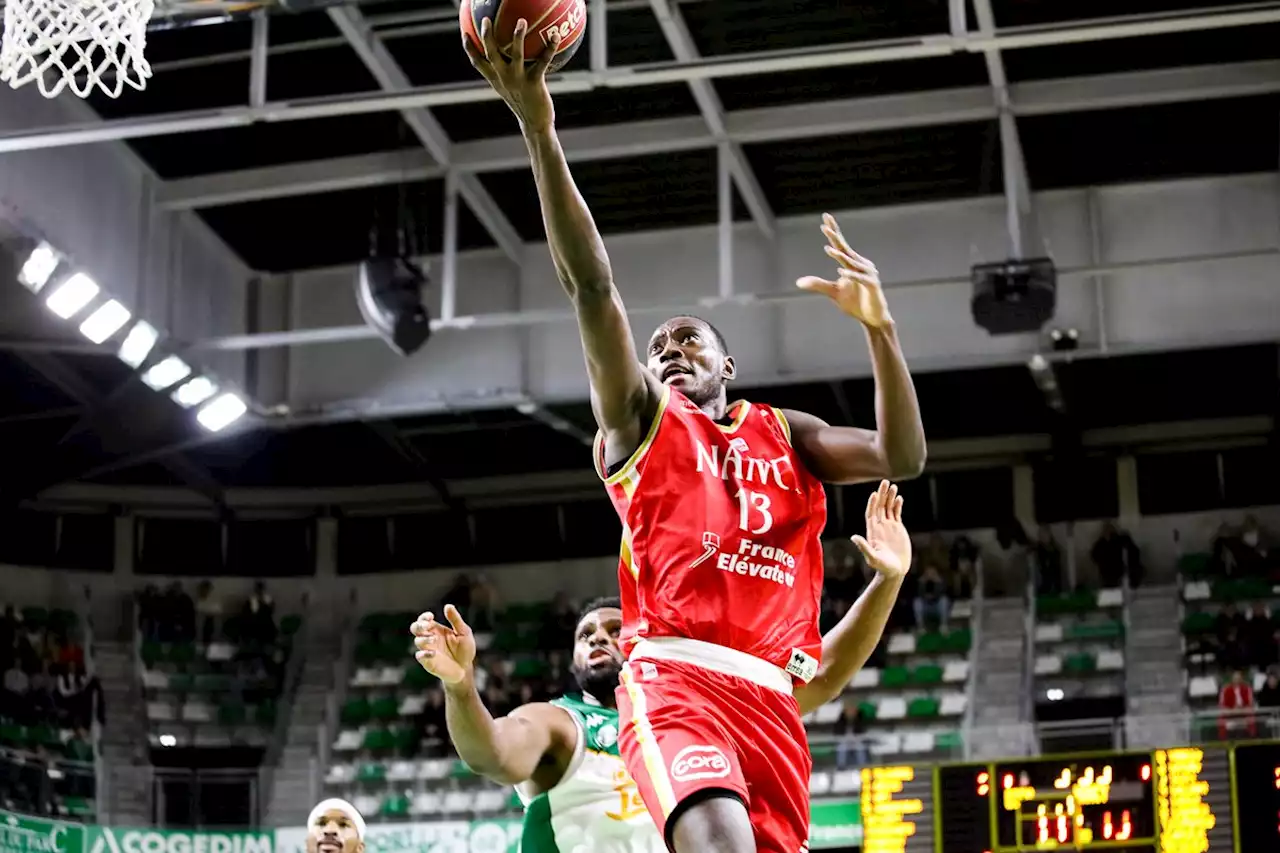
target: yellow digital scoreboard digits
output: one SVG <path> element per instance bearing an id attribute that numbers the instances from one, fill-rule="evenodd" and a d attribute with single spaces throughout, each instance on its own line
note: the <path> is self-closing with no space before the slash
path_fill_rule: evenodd
<path id="1" fill-rule="evenodd" d="M 903 853 L 910 849 L 909 841 L 917 832 L 915 816 L 921 815 L 925 810 L 924 800 L 903 790 L 915 780 L 915 768 L 908 766 L 865 768 L 861 772 L 861 817 L 863 828 L 862 853 Z"/>
<path id="2" fill-rule="evenodd" d="M 1082 850 L 1098 847 L 1153 847 L 1157 830 L 1151 755 L 1106 755 L 1069 760 L 1051 759 L 993 766 L 995 851 Z"/>
<path id="3" fill-rule="evenodd" d="M 1201 778 L 1204 762 L 1204 750 L 1197 748 L 1158 750 L 1154 755 L 1156 783 L 1156 802 L 1159 825 L 1159 842 L 1161 853 L 1204 853 L 1209 850 L 1209 833 L 1216 826 L 1217 818 L 1206 799 L 1210 792 L 1210 784 Z"/>

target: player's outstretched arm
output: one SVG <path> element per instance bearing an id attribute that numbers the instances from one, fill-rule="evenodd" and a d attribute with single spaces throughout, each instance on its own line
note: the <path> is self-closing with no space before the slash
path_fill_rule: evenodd
<path id="1" fill-rule="evenodd" d="M 560 40 L 556 34 L 535 62 L 526 67 L 522 50 L 528 23 L 521 19 L 516 25 L 510 61 L 499 50 L 490 20 L 484 19 L 481 28 L 482 49 L 464 36 L 463 43 L 473 64 L 508 104 L 519 120 L 530 155 L 552 258 L 561 282 L 573 303 L 578 321 L 591 386 L 593 410 L 612 455 L 628 456 L 638 445 L 655 412 L 662 389 L 639 364 L 630 325 L 620 296 L 615 288 L 609 258 L 591 214 L 575 184 L 554 127 L 554 109 L 544 76 Z"/>
<path id="2" fill-rule="evenodd" d="M 922 473 L 926 457 L 926 442 L 917 398 L 875 265 L 850 247 L 833 216 L 825 213 L 822 231 L 829 242 L 824 251 L 841 266 L 836 281 L 809 276 L 796 281 L 799 288 L 820 293 L 832 299 L 845 313 L 861 322 L 866 332 L 876 384 L 876 431 L 830 426 L 817 417 L 797 412 L 785 412 L 791 424 L 794 444 L 812 473 L 825 481 L 837 483 L 860 482 L 884 478 L 907 479 Z"/>
<path id="3" fill-rule="evenodd" d="M 897 487 L 883 480 L 878 489 L 869 497 L 866 509 L 866 537 L 854 536 L 852 540 L 877 574 L 849 611 L 822 640 L 822 664 L 816 676 L 807 684 L 796 686 L 795 695 L 802 713 L 807 713 L 837 697 L 867 661 L 880 640 L 912 559 L 911 540 L 901 520 L 903 499 L 897 494 Z"/>
<path id="4" fill-rule="evenodd" d="M 577 728 L 566 710 L 547 703 L 532 703 L 518 708 L 506 717 L 493 719 L 475 687 L 474 676 L 475 642 L 473 633 L 454 606 L 446 605 L 444 614 L 449 626 L 441 625 L 430 612 L 424 612 L 411 626 L 416 648 L 415 657 L 424 669 L 441 679 L 445 692 L 447 729 L 460 758 L 475 772 L 501 784 L 517 784 L 533 779 L 540 787 L 548 788 L 556 784 L 568 765 L 576 746 Z"/>

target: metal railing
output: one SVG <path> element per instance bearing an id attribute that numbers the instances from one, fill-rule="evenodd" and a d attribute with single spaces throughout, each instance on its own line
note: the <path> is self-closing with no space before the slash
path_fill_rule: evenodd
<path id="1" fill-rule="evenodd" d="M 0 748 L 0 802 L 11 803 L 14 810 L 41 816 L 53 816 L 71 820 L 91 820 L 94 816 L 94 804 L 96 799 L 97 771 L 94 763 L 60 758 L 25 750 Z"/>

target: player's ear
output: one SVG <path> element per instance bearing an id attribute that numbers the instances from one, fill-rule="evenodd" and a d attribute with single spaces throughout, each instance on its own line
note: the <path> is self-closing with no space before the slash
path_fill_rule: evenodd
<path id="1" fill-rule="evenodd" d="M 730 381 L 736 378 L 736 365 L 732 356 L 725 356 L 721 374 L 726 381 Z"/>

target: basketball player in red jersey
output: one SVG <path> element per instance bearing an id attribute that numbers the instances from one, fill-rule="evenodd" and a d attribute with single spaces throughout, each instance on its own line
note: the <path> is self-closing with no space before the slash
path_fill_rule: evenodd
<path id="1" fill-rule="evenodd" d="M 807 850 L 809 754 L 793 691 L 796 681 L 809 682 L 821 666 L 818 621 L 823 566 L 819 537 L 827 521 L 823 481 L 841 483 L 917 476 L 924 466 L 925 441 L 916 398 L 874 265 L 850 248 L 832 217 L 823 218 L 827 254 L 841 266 L 836 280 L 806 277 L 796 285 L 825 295 L 865 328 L 877 384 L 877 431 L 831 426 L 811 415 L 743 402 L 728 404 L 726 385 L 737 373 L 722 336 L 701 318 L 675 316 L 652 333 L 641 364 L 600 235 L 573 180 L 554 128 L 554 110 L 544 77 L 558 39 L 554 33 L 543 54 L 526 66 L 522 48 L 528 23 L 518 22 L 509 60 L 503 56 L 487 19 L 481 25 L 482 48 L 462 39 L 471 60 L 518 117 L 530 154 L 552 258 L 578 318 L 599 434 L 596 463 L 625 529 L 619 571 L 626 654 L 617 704 L 624 726 L 619 742 L 626 764 L 668 845 L 678 853 L 797 853 Z M 881 575 L 869 612 L 881 616 L 891 608 L 902 579 Z"/>

